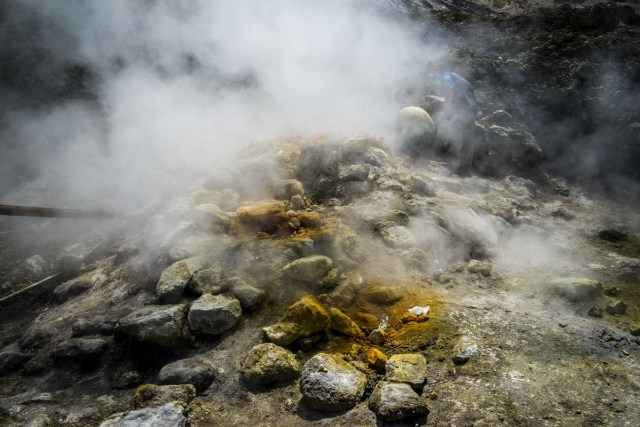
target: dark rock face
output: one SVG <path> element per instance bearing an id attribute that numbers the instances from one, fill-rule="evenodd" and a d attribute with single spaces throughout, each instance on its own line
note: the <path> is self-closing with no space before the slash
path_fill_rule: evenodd
<path id="1" fill-rule="evenodd" d="M 24 365 L 32 356 L 27 354 L 18 352 L 10 351 L 5 351 L 0 353 L 0 376 L 3 376 L 12 372 L 18 369 Z"/>
<path id="2" fill-rule="evenodd" d="M 362 399 L 367 381 L 367 377 L 351 365 L 340 358 L 329 354 L 320 353 L 308 361 L 303 368 L 300 380 L 300 388 L 305 402 L 314 409 L 322 411 L 340 411 L 352 408 Z"/>
<path id="3" fill-rule="evenodd" d="M 106 340 L 99 338 L 72 338 L 59 344 L 53 351 L 51 355 L 55 360 L 61 363 L 76 362 L 90 362 L 95 361 L 101 357 L 108 347 L 108 343 Z"/>
<path id="4" fill-rule="evenodd" d="M 60 303 L 64 302 L 73 297 L 85 292 L 90 289 L 93 285 L 88 278 L 84 278 L 80 279 L 74 280 L 62 284 L 57 287 L 54 291 L 54 296 L 56 300 Z"/>
<path id="5" fill-rule="evenodd" d="M 205 391 L 213 381 L 215 372 L 212 365 L 198 358 L 191 358 L 176 361 L 164 366 L 158 374 L 158 382 L 161 384 L 193 384 L 198 393 Z"/>

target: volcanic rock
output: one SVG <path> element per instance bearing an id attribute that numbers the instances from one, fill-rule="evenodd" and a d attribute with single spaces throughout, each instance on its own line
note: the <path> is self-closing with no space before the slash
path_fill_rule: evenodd
<path id="1" fill-rule="evenodd" d="M 177 345 L 185 339 L 184 330 L 186 323 L 186 306 L 182 304 L 179 305 L 170 305 L 162 306 L 154 305 L 146 306 L 134 311 L 120 320 L 116 328 L 116 330 L 121 332 L 140 342 L 151 343 L 166 347 L 172 347 Z"/>
<path id="2" fill-rule="evenodd" d="M 292 352 L 276 345 L 269 343 L 255 345 L 249 352 L 242 363 L 241 372 L 242 377 L 250 383 L 263 385 L 275 382 L 282 382 L 294 378 L 300 374 L 300 365 Z"/>
<path id="3" fill-rule="evenodd" d="M 164 270 L 156 286 L 156 292 L 160 300 L 165 303 L 175 303 L 179 302 L 183 295 L 185 289 L 195 271 L 199 269 L 202 263 L 201 258 L 195 257 L 187 260 L 179 261 L 171 265 Z"/>
<path id="4" fill-rule="evenodd" d="M 403 226 L 393 225 L 394 226 L 385 227 L 380 230 L 381 235 L 385 244 L 393 248 L 403 248 L 405 249 L 417 246 L 417 242 L 414 236 L 407 228 Z"/>
<path id="5" fill-rule="evenodd" d="M 360 290 L 360 296 L 367 301 L 374 304 L 388 306 L 393 304 L 402 299 L 402 293 L 396 286 L 380 285 L 369 286 Z"/>
<path id="6" fill-rule="evenodd" d="M 267 200 L 255 204 L 251 206 L 245 206 L 237 209 L 237 217 L 241 224 L 253 230 L 265 232 L 271 234 L 275 232 L 281 227 L 286 225 L 288 218 L 286 214 L 285 206 L 284 202 L 272 201 Z"/>
<path id="7" fill-rule="evenodd" d="M 71 254 L 65 254 L 59 259 L 58 264 L 58 270 L 60 277 L 65 278 L 70 278 L 78 275 L 82 269 L 84 261 L 83 257 L 79 255 Z"/>
<path id="8" fill-rule="evenodd" d="M 427 374 L 427 367 L 425 357 L 419 354 L 395 354 L 386 362 L 386 370 L 385 379 L 388 381 L 406 383 L 417 390 L 421 390 L 426 380 Z"/>
<path id="9" fill-rule="evenodd" d="M 288 180 L 283 180 L 277 181 L 272 185 L 273 189 L 274 197 L 277 199 L 284 199 L 288 200 L 295 196 L 302 196 L 305 194 L 303 184 L 299 181 L 295 179 L 290 179 Z"/>
<path id="10" fill-rule="evenodd" d="M 115 320 L 100 319 L 100 318 L 95 319 L 79 319 L 72 327 L 72 337 L 79 337 L 91 335 L 104 335 L 104 336 L 113 334 L 117 324 Z"/>
<path id="11" fill-rule="evenodd" d="M 213 381 L 215 372 L 213 366 L 199 358 L 189 358 L 176 361 L 165 365 L 160 371 L 158 375 L 158 384 L 192 384 L 198 393 L 205 391 Z"/>
<path id="12" fill-rule="evenodd" d="M 592 301 L 602 295 L 603 288 L 600 282 L 594 280 L 583 278 L 563 278 L 561 279 L 556 279 L 551 281 L 551 289 L 557 294 L 567 299 L 572 302 Z"/>
<path id="13" fill-rule="evenodd" d="M 465 348 L 457 354 L 452 358 L 454 364 L 458 365 L 462 365 L 467 363 L 470 358 L 476 356 L 478 353 L 477 347 L 473 346 L 470 346 Z"/>
<path id="14" fill-rule="evenodd" d="M 153 408 L 145 408 L 131 411 L 123 415 L 118 414 L 111 417 L 100 424 L 100 427 L 185 427 L 187 419 L 184 415 L 184 407 L 175 402 L 171 402 L 164 405 Z"/>
<path id="15" fill-rule="evenodd" d="M 358 325 L 349 317 L 337 308 L 330 308 L 331 318 L 331 328 L 336 331 L 342 334 L 353 337 L 363 337 L 364 335 Z"/>
<path id="16" fill-rule="evenodd" d="M 480 274 L 483 276 L 490 276 L 492 269 L 492 264 L 488 261 L 482 261 L 471 259 L 467 266 L 467 270 L 471 273 L 476 274 Z"/>
<path id="17" fill-rule="evenodd" d="M 352 408 L 360 401 L 363 396 L 367 380 L 366 376 L 341 358 L 330 354 L 320 353 L 311 358 L 303 367 L 300 380 L 300 389 L 303 395 L 303 399 L 311 408 L 322 411 L 340 411 Z"/>
<path id="18" fill-rule="evenodd" d="M 382 381 L 377 384 L 369 400 L 369 407 L 383 420 L 389 422 L 404 421 L 411 418 L 428 415 L 429 411 L 426 400 L 421 397 L 413 390 L 409 384 Z"/>
<path id="19" fill-rule="evenodd" d="M 289 278 L 302 281 L 311 282 L 322 279 L 333 267 L 333 263 L 331 259 L 322 255 L 315 255 L 312 256 L 301 258 L 290 263 L 284 267 L 283 272 Z"/>
<path id="20" fill-rule="evenodd" d="M 99 338 L 72 338 L 58 344 L 51 354 L 54 359 L 59 362 L 72 362 L 76 361 L 81 362 L 88 362 L 96 360 L 101 357 L 103 353 L 107 350 L 108 344 L 106 340 Z"/>
<path id="21" fill-rule="evenodd" d="M 607 313 L 611 314 L 612 315 L 624 315 L 628 307 L 628 304 L 627 304 L 622 301 L 614 301 L 607 305 L 606 309 Z"/>
<path id="22" fill-rule="evenodd" d="M 252 309 L 264 302 L 266 294 L 262 289 L 257 288 L 238 278 L 230 278 L 227 282 L 231 289 L 231 294 L 239 300 L 242 307 Z"/>
<path id="23" fill-rule="evenodd" d="M 189 327 L 192 332 L 208 334 L 209 335 L 219 335 L 234 328 L 240 319 L 242 311 L 240 302 L 234 298 L 222 295 L 217 295 L 205 294 L 200 297 L 191 305 L 188 315 L 188 321 Z"/>
<path id="24" fill-rule="evenodd" d="M 170 402 L 176 402 L 185 407 L 192 401 L 196 393 L 195 387 L 191 384 L 169 385 L 144 384 L 136 388 L 133 400 L 133 405 L 136 409 L 144 407 L 155 407 L 164 405 Z"/>
<path id="25" fill-rule="evenodd" d="M 227 291 L 228 286 L 225 280 L 225 277 L 223 269 L 219 267 L 214 267 L 201 270 L 195 273 L 187 285 L 187 290 L 194 295 L 199 296 L 208 293 L 215 295 Z"/>
<path id="26" fill-rule="evenodd" d="M 377 369 L 381 369 L 385 368 L 386 364 L 388 361 L 388 357 L 381 351 L 373 347 L 372 347 L 367 350 L 366 357 L 368 364 Z"/>
<path id="27" fill-rule="evenodd" d="M 370 342 L 376 345 L 380 345 L 384 343 L 386 340 L 386 334 L 383 329 L 379 328 L 375 328 L 377 329 L 372 330 L 368 338 Z"/>
<path id="28" fill-rule="evenodd" d="M 274 325 L 263 328 L 266 338 L 270 341 L 281 346 L 287 346 L 299 338 L 306 337 L 325 330 L 329 328 L 331 322 L 329 314 L 324 307 L 317 302 L 312 296 L 307 295 L 290 307 L 280 321 Z"/>
<path id="29" fill-rule="evenodd" d="M 349 166 L 340 172 L 339 179 L 344 182 L 351 181 L 366 181 L 369 174 L 369 170 L 370 166 L 367 164 L 355 164 Z"/>
<path id="30" fill-rule="evenodd" d="M 57 302 L 62 303 L 73 297 L 85 292 L 91 288 L 93 284 L 90 278 L 86 277 L 82 277 L 77 279 L 71 280 L 60 285 L 55 288 L 54 292 L 54 296 Z"/>

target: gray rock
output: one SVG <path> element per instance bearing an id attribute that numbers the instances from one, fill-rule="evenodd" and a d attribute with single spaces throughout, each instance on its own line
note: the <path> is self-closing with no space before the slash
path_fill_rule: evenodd
<path id="1" fill-rule="evenodd" d="M 171 402 L 155 408 L 145 408 L 128 412 L 124 415 L 118 415 L 114 416 L 100 424 L 100 427 L 185 427 L 187 419 L 183 414 L 185 409 L 182 406 L 174 402 Z"/>
<path id="2" fill-rule="evenodd" d="M 294 261 L 285 266 L 283 270 L 284 274 L 292 279 L 309 282 L 318 280 L 324 277 L 333 267 L 333 263 L 331 259 L 322 255 L 315 255 L 313 256 L 305 257 Z"/>
<path id="3" fill-rule="evenodd" d="M 303 184 L 299 181 L 295 179 L 291 179 L 287 180 L 281 180 L 274 183 L 272 187 L 275 199 L 290 199 L 294 196 L 302 196 L 305 194 Z"/>
<path id="4" fill-rule="evenodd" d="M 462 365 L 468 362 L 469 359 L 477 355 L 478 351 L 476 346 L 470 346 L 465 348 L 459 353 L 452 358 L 454 364 L 458 365 Z"/>
<path id="5" fill-rule="evenodd" d="M 594 306 L 593 306 L 589 309 L 588 314 L 588 315 L 597 318 L 602 318 L 604 314 L 604 310 L 602 307 Z"/>
<path id="6" fill-rule="evenodd" d="M 354 164 L 356 165 L 351 165 L 342 171 L 339 176 L 340 180 L 345 182 L 350 181 L 356 181 L 358 182 L 367 180 L 369 174 L 370 166 L 367 164 Z"/>
<path id="7" fill-rule="evenodd" d="M 389 162 L 389 157 L 387 153 L 380 149 L 375 147 L 370 147 L 365 154 L 364 157 L 365 162 L 369 164 L 374 166 L 381 167 Z"/>
<path id="8" fill-rule="evenodd" d="M 73 338 L 59 343 L 50 355 L 57 361 L 63 363 L 68 362 L 86 362 L 98 360 L 108 348 L 108 344 L 106 340 L 99 338 Z"/>
<path id="9" fill-rule="evenodd" d="M 115 320 L 100 319 L 79 319 L 72 327 L 72 337 L 79 337 L 91 335 L 102 335 L 104 336 L 113 334 L 117 323 Z"/>
<path id="10" fill-rule="evenodd" d="M 311 358 L 303 367 L 300 380 L 300 388 L 304 400 L 311 408 L 322 411 L 340 411 L 350 409 L 359 403 L 363 396 L 367 380 L 366 376 L 341 358 L 329 354 L 321 353 Z"/>
<path id="11" fill-rule="evenodd" d="M 193 332 L 211 335 L 219 335 L 234 328 L 240 319 L 242 313 L 241 304 L 237 299 L 221 295 L 204 294 L 193 303 L 188 314 L 189 329 Z"/>
<path id="12" fill-rule="evenodd" d="M 76 279 L 63 283 L 55 288 L 54 293 L 54 297 L 58 303 L 62 303 L 68 300 L 73 297 L 85 292 L 90 289 L 93 285 L 92 281 L 86 277 Z"/>
<path id="13" fill-rule="evenodd" d="M 12 372 L 22 367 L 28 360 L 32 358 L 30 355 L 23 353 L 12 351 L 4 351 L 0 353 L 0 376 L 3 376 Z"/>
<path id="14" fill-rule="evenodd" d="M 278 382 L 286 381 L 296 377 L 300 374 L 300 365 L 293 353 L 288 350 L 271 343 L 255 345 L 249 352 L 242 363 L 241 372 L 242 377 L 250 383 L 263 385 Z"/>
<path id="15" fill-rule="evenodd" d="M 173 347 L 183 342 L 185 337 L 184 331 L 186 316 L 186 306 L 182 304 L 176 305 L 159 306 L 153 305 L 143 307 L 131 313 L 120 320 L 116 329 L 136 340 L 142 342 L 155 344 L 166 347 Z"/>
<path id="16" fill-rule="evenodd" d="M 198 358 L 188 358 L 169 363 L 162 368 L 158 375 L 158 384 L 193 384 L 198 393 L 205 391 L 213 381 L 215 373 L 214 367 L 210 364 Z"/>
<path id="17" fill-rule="evenodd" d="M 179 302 L 183 295 L 184 291 L 192 276 L 192 272 L 187 262 L 185 261 L 179 261 L 174 263 L 164 270 L 156 286 L 156 292 L 161 302 L 166 303 L 175 303 Z"/>
<path id="18" fill-rule="evenodd" d="M 386 371 L 385 376 L 385 380 L 395 382 L 406 383 L 415 389 L 421 390 L 427 378 L 427 367 L 425 357 L 419 354 L 396 354 L 389 358 L 385 367 Z"/>
<path id="19" fill-rule="evenodd" d="M 304 200 L 302 196 L 300 195 L 295 195 L 291 197 L 290 202 L 291 208 L 296 211 L 304 209 Z"/>
<path id="20" fill-rule="evenodd" d="M 127 371 L 118 376 L 113 383 L 113 387 L 120 390 L 133 388 L 143 383 L 143 377 L 139 372 L 135 371 Z"/>
<path id="21" fill-rule="evenodd" d="M 402 226 L 389 226 L 391 227 L 386 227 L 380 230 L 380 233 L 383 239 L 384 243 L 393 248 L 401 248 L 405 249 L 417 246 L 417 241 L 413 235 L 406 227 Z"/>
<path id="22" fill-rule="evenodd" d="M 607 305 L 606 309 L 607 313 L 611 314 L 612 315 L 624 315 L 628 307 L 628 304 L 627 304 L 622 301 L 614 301 Z"/>
<path id="23" fill-rule="evenodd" d="M 238 278 L 230 278 L 228 282 L 231 289 L 231 293 L 238 299 L 244 308 L 254 308 L 264 301 L 266 294 L 262 289 L 257 288 Z"/>
<path id="24" fill-rule="evenodd" d="M 42 275 L 46 267 L 46 263 L 42 256 L 38 255 L 35 255 L 28 258 L 24 261 L 23 267 L 25 275 L 28 276 L 33 277 Z"/>
<path id="25" fill-rule="evenodd" d="M 369 400 L 369 407 L 383 420 L 388 422 L 401 421 L 420 416 L 426 416 L 429 412 L 426 401 L 413 390 L 409 384 L 401 383 L 394 383 L 383 381 L 377 384 Z"/>
<path id="26" fill-rule="evenodd" d="M 208 293 L 215 295 L 226 291 L 228 287 L 223 269 L 219 267 L 215 267 L 198 271 L 198 272 L 193 275 L 186 288 L 192 293 L 198 296 Z"/>
<path id="27" fill-rule="evenodd" d="M 552 291 L 572 302 L 578 302 L 593 301 L 602 295 L 603 288 L 601 283 L 597 281 L 585 278 L 560 278 L 551 281 L 551 287 Z"/>

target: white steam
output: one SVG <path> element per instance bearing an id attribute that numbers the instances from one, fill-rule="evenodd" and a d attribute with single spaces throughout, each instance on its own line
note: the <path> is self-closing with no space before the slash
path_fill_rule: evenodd
<path id="1" fill-rule="evenodd" d="M 14 145 L 28 154 L 29 166 L 39 170 L 39 178 L 66 190 L 54 195 L 72 203 L 92 192 L 113 193 L 134 203 L 173 180 L 181 181 L 203 171 L 221 167 L 230 152 L 249 141 L 288 135 L 375 133 L 386 134 L 402 101 L 401 95 L 419 86 L 427 63 L 441 56 L 444 49 L 421 40 L 417 29 L 397 16 L 382 12 L 373 2 L 356 1 L 228 0 L 204 1 L 35 1 L 25 0 L 9 7 L 9 18 L 39 22 L 36 42 L 61 63 L 85 63 L 95 75 L 97 99 L 91 102 L 69 102 L 44 112 L 16 111 L 7 118 L 1 138 L 11 139 Z M 2 201 L 29 204 L 28 195 L 3 188 Z"/>

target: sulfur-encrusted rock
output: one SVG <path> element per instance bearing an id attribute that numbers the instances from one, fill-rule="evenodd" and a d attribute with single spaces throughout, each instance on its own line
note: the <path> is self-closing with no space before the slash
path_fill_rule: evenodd
<path id="1" fill-rule="evenodd" d="M 336 331 L 340 333 L 348 336 L 357 337 L 363 337 L 364 335 L 358 325 L 349 317 L 337 308 L 330 308 L 331 318 L 331 328 Z"/>
<path id="2" fill-rule="evenodd" d="M 330 354 L 320 353 L 309 360 L 303 367 L 300 380 L 300 389 L 303 395 L 304 402 L 314 409 L 322 411 L 340 411 L 352 408 L 359 403 L 363 396 L 367 380 L 366 376 L 350 364 L 338 357 Z"/>
<path id="3" fill-rule="evenodd" d="M 322 255 L 316 255 L 312 256 L 301 258 L 286 265 L 283 270 L 284 274 L 292 279 L 310 282 L 322 279 L 333 267 L 333 263 L 331 259 Z"/>
<path id="4" fill-rule="evenodd" d="M 278 345 L 283 346 L 289 345 L 299 338 L 306 337 L 329 328 L 330 324 L 330 316 L 326 309 L 321 305 L 312 296 L 307 295 L 290 307 L 280 321 L 274 325 L 263 328 L 266 338 L 270 341 Z"/>
<path id="5" fill-rule="evenodd" d="M 198 257 L 194 257 L 186 260 L 175 262 L 164 270 L 156 286 L 156 292 L 161 302 L 166 303 L 176 303 L 180 301 L 184 293 L 186 287 L 195 272 L 200 269 L 202 263 L 202 259 Z"/>
<path id="6" fill-rule="evenodd" d="M 172 347 L 181 343 L 184 339 L 184 332 L 186 317 L 186 306 L 182 304 L 178 305 L 172 305 L 160 306 L 154 305 L 146 306 L 134 311 L 120 320 L 115 329 L 121 332 L 140 342 L 151 343 L 166 347 Z"/>
<path id="7" fill-rule="evenodd" d="M 242 363 L 241 374 L 244 379 L 250 383 L 263 385 L 277 382 L 281 382 L 289 380 L 299 375 L 301 370 L 300 365 L 293 353 L 288 350 L 271 343 L 255 345 L 249 352 Z"/>
<path id="8" fill-rule="evenodd" d="M 427 367 L 425 357 L 419 354 L 395 354 L 387 361 L 385 379 L 388 381 L 406 383 L 415 389 L 421 390 L 426 380 L 427 374 Z"/>
<path id="9" fill-rule="evenodd" d="M 377 369 L 381 369 L 385 367 L 385 366 L 388 361 L 388 357 L 381 351 L 371 346 L 367 351 L 366 355 L 367 363 L 371 366 Z"/>
<path id="10" fill-rule="evenodd" d="M 205 294 L 200 297 L 191 305 L 188 315 L 188 321 L 189 327 L 192 332 L 213 335 L 219 335 L 234 328 L 240 319 L 242 311 L 240 302 L 234 298 L 222 295 L 217 295 Z"/>
<path id="11" fill-rule="evenodd" d="M 285 206 L 285 202 L 271 201 L 260 201 L 254 205 L 241 207 L 237 209 L 237 217 L 241 224 L 245 226 L 253 229 L 270 233 L 276 230 L 280 227 L 287 224 L 288 218 L 286 214 Z"/>
<path id="12" fill-rule="evenodd" d="M 483 276 L 490 276 L 492 270 L 492 266 L 491 262 L 487 261 L 482 261 L 473 259 L 468 262 L 467 269 L 470 273 L 476 274 L 480 274 Z"/>
<path id="13" fill-rule="evenodd" d="M 215 373 L 214 367 L 210 364 L 199 358 L 190 358 L 180 360 L 167 364 L 161 369 L 158 375 L 158 384 L 192 384 L 198 393 L 205 391 L 213 381 Z"/>
<path id="14" fill-rule="evenodd" d="M 402 299 L 402 292 L 398 287 L 386 285 L 374 285 L 360 289 L 360 296 L 369 302 L 379 305 L 391 305 Z"/>
<path id="15" fill-rule="evenodd" d="M 403 383 L 394 383 L 385 381 L 381 381 L 376 386 L 369 400 L 369 407 L 383 420 L 389 422 L 405 421 L 415 417 L 428 415 L 429 411 L 426 400 L 421 397 L 412 389 L 410 385 Z"/>

